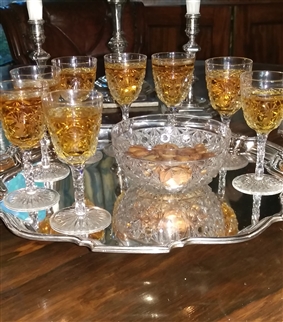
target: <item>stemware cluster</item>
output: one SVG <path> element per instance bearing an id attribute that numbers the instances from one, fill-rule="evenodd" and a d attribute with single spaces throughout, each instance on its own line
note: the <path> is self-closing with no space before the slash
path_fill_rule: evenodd
<path id="1" fill-rule="evenodd" d="M 83 177 L 84 163 L 95 154 L 102 115 L 103 95 L 94 90 L 97 58 L 91 57 L 78 57 L 73 56 L 53 59 L 51 66 L 24 66 L 11 71 L 11 80 L 0 82 L 2 124 L 6 136 L 11 143 L 22 150 L 23 170 L 26 184 L 26 188 L 10 192 L 3 200 L 5 206 L 9 209 L 21 212 L 26 211 L 30 213 L 50 208 L 59 202 L 60 195 L 54 189 L 40 188 L 35 185 L 35 180 L 47 182 L 63 179 L 68 175 L 71 168 L 75 193 L 75 202 L 74 206 L 61 210 L 50 217 L 50 225 L 57 232 L 68 234 L 86 235 L 105 229 L 111 222 L 111 216 L 106 210 L 93 206 L 87 206 L 85 202 Z M 30 161 L 33 148 L 37 147 L 42 140 L 41 148 L 42 154 L 42 161 L 40 165 L 33 165 Z M 50 162 L 48 154 L 49 137 L 44 137 L 45 132 L 49 132 L 58 160 L 65 162 Z"/>
<path id="2" fill-rule="evenodd" d="M 103 95 L 94 89 L 97 66 L 96 57 L 71 56 L 54 58 L 49 66 L 26 66 L 11 70 L 11 80 L 0 82 L 1 102 L 1 116 L 4 132 L 9 141 L 23 152 L 23 172 L 26 182 L 26 188 L 9 193 L 3 200 L 6 207 L 13 210 L 31 212 L 52 207 L 59 201 L 59 195 L 55 190 L 36 187 L 35 181 L 50 182 L 63 179 L 71 172 L 73 180 L 75 200 L 74 206 L 60 210 L 50 217 L 50 226 L 59 233 L 85 235 L 105 229 L 111 222 L 111 215 L 103 209 L 85 204 L 84 189 L 84 164 L 95 155 L 100 127 L 102 121 Z M 234 179 L 233 186 L 243 193 L 265 195 L 278 193 L 283 190 L 282 181 L 264 173 L 264 156 L 267 137 L 270 132 L 278 127 L 283 118 L 283 73 L 270 71 L 252 71 L 253 61 L 244 57 L 216 57 L 205 60 L 206 82 L 211 105 L 219 113 L 222 123 L 222 132 L 217 134 L 218 139 L 224 138 L 227 143 L 231 118 L 241 107 L 248 126 L 257 132 L 257 145 L 258 151 L 255 174 L 247 174 Z M 165 104 L 167 117 L 161 122 L 166 131 L 155 130 L 153 138 L 158 160 L 158 167 L 154 164 L 152 151 L 146 150 L 148 169 L 137 166 L 135 172 L 141 171 L 140 176 L 151 171 L 158 173 L 158 179 L 166 175 L 164 167 L 171 159 L 160 160 L 160 151 L 157 147 L 160 142 L 155 136 L 162 135 L 162 147 L 166 146 L 164 157 L 175 155 L 181 158 L 187 157 L 182 149 L 190 152 L 190 158 L 201 153 L 201 161 L 185 160 L 186 164 L 190 162 L 189 180 L 202 182 L 193 171 L 193 163 L 202 175 L 208 171 L 199 165 L 210 164 L 215 156 L 211 151 L 197 149 L 206 148 L 208 138 L 202 139 L 200 130 L 184 132 L 183 127 L 178 135 L 188 141 L 188 137 L 193 135 L 194 146 L 185 146 L 180 140 L 178 148 L 166 145 L 166 137 L 171 135 L 179 122 L 194 124 L 189 111 L 187 117 L 179 118 L 178 109 L 187 96 L 192 82 L 195 60 L 195 54 L 188 52 L 162 52 L 151 55 L 152 75 L 157 96 L 161 102 Z M 122 115 L 121 127 L 129 126 L 134 119 L 129 116 L 131 104 L 140 96 L 147 69 L 147 56 L 139 53 L 111 53 L 104 55 L 105 78 L 110 93 L 113 99 L 121 109 Z M 247 164 L 247 160 L 238 155 L 236 151 L 229 151 L 228 147 L 223 145 L 220 149 L 225 154 L 217 164 L 213 176 L 221 169 L 239 169 Z M 174 192 L 191 186 L 183 182 L 184 165 L 174 180 Z M 31 152 L 40 142 L 42 157 L 40 164 L 34 165 L 30 162 Z M 49 151 L 50 140 L 59 160 L 50 162 Z M 131 132 L 126 139 L 135 142 L 135 133 Z M 176 169 L 170 164 L 170 175 L 176 175 Z M 211 124 L 208 122 L 201 131 L 211 130 Z M 181 188 L 176 190 L 177 179 L 182 181 Z M 134 170 L 129 168 L 128 172 L 129 178 Z M 119 149 L 115 152 L 119 162 Z M 126 163 L 117 166 L 125 167 Z M 144 145 L 143 140 L 138 147 Z"/>

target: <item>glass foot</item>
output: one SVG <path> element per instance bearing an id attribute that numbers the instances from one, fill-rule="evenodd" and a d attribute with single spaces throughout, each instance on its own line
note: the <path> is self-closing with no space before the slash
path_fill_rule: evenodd
<path id="1" fill-rule="evenodd" d="M 52 229 L 60 233 L 68 235 L 86 235 L 104 230 L 106 228 L 110 225 L 111 221 L 111 217 L 110 213 L 103 209 L 98 207 L 94 207 L 88 208 L 85 216 L 78 216 L 75 212 L 75 207 L 69 207 L 61 210 L 50 217 L 50 225 Z"/>
<path id="2" fill-rule="evenodd" d="M 234 153 L 228 153 L 225 158 L 224 164 L 223 164 L 222 168 L 226 170 L 236 170 L 241 169 L 247 166 L 249 162 L 248 161 L 245 157 Z"/>
<path id="3" fill-rule="evenodd" d="M 21 188 L 23 189 L 16 190 L 10 193 L 4 197 L 3 202 L 6 208 L 14 211 L 23 212 L 29 212 L 43 210 L 50 208 L 59 202 L 60 196 L 58 192 L 54 190 L 45 188 L 37 188 L 31 192 L 25 188 Z"/>
<path id="4" fill-rule="evenodd" d="M 280 180 L 270 175 L 266 174 L 263 176 L 262 180 L 258 180 L 256 179 L 255 174 L 244 174 L 233 179 L 232 184 L 235 189 L 243 193 L 244 193 L 252 195 L 258 194 L 264 196 L 270 195 L 274 195 L 282 192 L 283 190 L 283 180 Z"/>
<path id="5" fill-rule="evenodd" d="M 103 155 L 101 151 L 95 151 L 97 152 L 86 161 L 86 164 L 94 164 L 100 161 L 103 157 Z"/>
<path id="6" fill-rule="evenodd" d="M 205 109 L 209 107 L 210 105 L 210 103 L 206 98 L 202 97 L 196 97 L 194 96 L 190 99 L 186 99 L 182 102 L 180 106 L 180 110 L 187 109 L 200 108 Z"/>
<path id="7" fill-rule="evenodd" d="M 62 163 L 55 162 L 51 162 L 49 167 L 47 168 L 42 167 L 42 165 L 40 164 L 34 166 L 34 181 L 37 182 L 50 182 L 62 180 L 68 176 L 70 172 L 70 170 L 68 166 Z"/>

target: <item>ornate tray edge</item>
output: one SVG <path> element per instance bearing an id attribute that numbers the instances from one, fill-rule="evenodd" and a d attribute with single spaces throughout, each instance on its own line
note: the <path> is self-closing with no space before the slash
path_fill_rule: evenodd
<path id="1" fill-rule="evenodd" d="M 276 222 L 283 221 L 283 212 L 272 215 L 261 220 L 255 226 L 249 226 L 240 231 L 237 235 L 226 237 L 209 237 L 197 238 L 191 237 L 178 241 L 168 245 L 148 246 L 128 246 L 106 245 L 97 240 L 78 236 L 58 235 L 50 235 L 38 233 L 36 231 L 32 231 L 32 227 L 26 222 L 10 214 L 8 214 L 0 210 L 0 217 L 8 229 L 17 236 L 27 239 L 32 240 L 48 242 L 70 242 L 81 246 L 88 247 L 92 252 L 107 253 L 120 253 L 143 254 L 150 254 L 169 253 L 174 248 L 178 248 L 194 244 L 200 244 L 204 245 L 209 244 L 230 244 L 248 241 L 258 236 L 272 224 Z M 241 139 L 244 140 L 245 148 L 247 154 L 254 154 L 253 150 L 256 150 L 255 137 L 243 137 L 242 135 Z M 1 174 L 0 178 L 0 182 L 5 186 L 3 182 L 14 175 L 19 171 L 20 167 L 18 165 Z M 267 155 L 272 155 L 273 156 L 279 151 L 283 151 L 283 147 L 271 142 L 267 142 L 267 149 L 271 149 Z M 111 124 L 103 128 L 102 140 L 109 143 L 109 132 L 111 128 Z M 266 159 L 266 165 L 270 165 L 270 157 Z M 248 146 L 252 144 L 252 149 Z"/>
<path id="2" fill-rule="evenodd" d="M 263 219 L 256 225 L 247 227 L 237 235 L 229 237 L 197 238 L 187 238 L 171 244 L 162 246 L 123 246 L 105 245 L 97 240 L 87 238 L 78 236 L 56 235 L 50 235 L 33 232 L 28 228 L 28 223 L 14 216 L 0 211 L 0 217 L 8 229 L 13 233 L 19 237 L 32 240 L 48 242 L 70 242 L 81 246 L 88 247 L 92 252 L 107 253 L 120 253 L 143 254 L 150 254 L 169 253 L 174 248 L 178 248 L 194 244 L 210 245 L 238 243 L 248 241 L 258 236 L 272 224 L 276 222 L 283 221 L 283 213 L 279 213 Z"/>

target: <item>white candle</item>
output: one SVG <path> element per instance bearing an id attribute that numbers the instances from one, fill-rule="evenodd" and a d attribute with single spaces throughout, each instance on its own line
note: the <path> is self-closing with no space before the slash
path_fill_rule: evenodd
<path id="1" fill-rule="evenodd" d="M 42 0 L 26 0 L 27 7 L 29 18 L 29 20 L 41 20 L 43 15 L 43 9 Z"/>
<path id="2" fill-rule="evenodd" d="M 199 8 L 200 10 L 200 0 L 186 0 L 187 13 L 190 14 L 198 14 L 200 13 Z"/>

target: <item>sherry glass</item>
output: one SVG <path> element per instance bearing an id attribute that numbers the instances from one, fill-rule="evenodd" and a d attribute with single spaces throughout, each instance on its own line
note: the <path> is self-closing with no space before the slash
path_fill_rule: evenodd
<path id="1" fill-rule="evenodd" d="M 209 98 L 212 106 L 220 115 L 221 120 L 225 125 L 229 127 L 232 116 L 241 108 L 240 91 L 240 75 L 245 71 L 252 71 L 253 62 L 251 59 L 243 57 L 228 57 L 218 57 L 210 58 L 205 61 L 205 66 L 206 80 Z M 227 158 L 223 166 L 224 169 L 229 170 L 236 170 L 245 167 L 248 163 L 247 159 L 237 154 L 236 148 L 227 154 Z"/>
<path id="2" fill-rule="evenodd" d="M 58 71 L 59 79 L 59 89 L 63 90 L 67 89 L 86 90 L 93 90 L 96 78 L 97 66 L 97 58 L 90 56 L 65 56 L 61 57 L 58 57 L 51 60 L 52 65 L 59 69 Z M 93 158 L 99 159 L 99 155 L 95 155 L 91 157 Z"/>
<path id="3" fill-rule="evenodd" d="M 147 56 L 142 54 L 136 53 L 112 53 L 104 55 L 104 60 L 105 72 L 108 85 L 109 89 L 111 95 L 121 108 L 123 121 L 124 120 L 129 118 L 129 112 L 131 104 L 137 99 L 141 91 L 146 71 Z"/>
<path id="4" fill-rule="evenodd" d="M 158 97 L 166 106 L 170 114 L 173 114 L 177 113 L 181 104 L 187 97 L 192 83 L 195 59 L 195 54 L 190 52 L 164 52 L 160 53 L 156 53 L 151 56 L 152 64 L 152 70 L 156 93 Z"/>
<path id="5" fill-rule="evenodd" d="M 283 181 L 269 174 L 264 174 L 264 163 L 266 142 L 269 133 L 280 125 L 283 117 L 283 72 L 275 71 L 251 71 L 245 72 L 241 75 L 241 96 L 243 113 L 247 124 L 250 128 L 256 131 L 257 135 L 257 156 L 255 172 L 242 175 L 235 178 L 232 182 L 234 188 L 241 192 L 249 194 L 268 195 L 273 195 L 279 193 L 283 190 Z"/>
<path id="6" fill-rule="evenodd" d="M 102 94 L 96 91 L 84 90 L 57 90 L 46 94 L 43 98 L 43 106 L 49 132 L 56 152 L 59 158 L 65 162 L 70 166 L 73 179 L 75 201 L 75 205 L 60 210 L 50 217 L 50 222 L 51 228 L 60 233 L 71 235 L 86 235 L 103 230 L 111 224 L 111 216 L 106 210 L 96 207 L 88 206 L 85 201 L 84 190 L 84 169 L 86 161 L 95 153 L 98 141 L 98 136 L 101 123 L 103 104 L 103 98 Z"/>
<path id="7" fill-rule="evenodd" d="M 0 89 L 2 120 L 2 125 L 6 137 L 16 147 L 20 148 L 23 154 L 22 158 L 23 162 L 23 174 L 25 178 L 26 187 L 12 192 L 5 196 L 3 200 L 4 204 L 8 209 L 16 211 L 32 212 L 47 209 L 56 204 L 59 200 L 59 194 L 55 190 L 36 187 L 34 183 L 34 176 L 33 167 L 30 161 L 31 157 L 31 150 L 38 145 L 44 134 L 45 125 L 42 104 L 42 95 L 45 89 L 46 84 L 41 81 L 31 81 L 27 82 L 20 80 L 9 80 L 0 83 Z"/>
<path id="8" fill-rule="evenodd" d="M 45 129 L 44 135 L 40 142 L 41 150 L 41 163 L 34 166 L 34 180 L 38 182 L 56 181 L 61 180 L 67 177 L 70 172 L 69 167 L 61 163 L 57 162 L 50 162 L 49 150 L 50 140 L 49 135 Z M 42 80 L 46 82 L 48 86 L 48 90 L 51 91 L 56 90 L 59 82 L 58 77 L 58 69 L 54 66 L 41 66 L 29 65 L 31 66 L 26 66 L 15 68 L 10 71 L 11 78 L 15 80 L 20 80 L 28 82 L 30 80 Z"/>
<path id="9" fill-rule="evenodd" d="M 84 89 L 93 90 L 96 77 L 97 65 L 97 58 L 90 56 L 65 56 L 61 57 L 55 58 L 51 60 L 52 65 L 56 66 L 59 70 L 59 89 Z"/>

